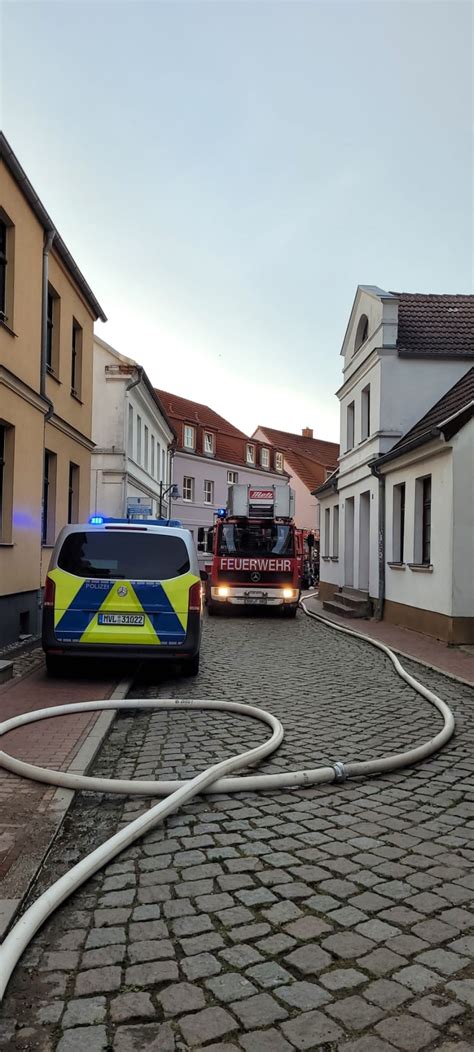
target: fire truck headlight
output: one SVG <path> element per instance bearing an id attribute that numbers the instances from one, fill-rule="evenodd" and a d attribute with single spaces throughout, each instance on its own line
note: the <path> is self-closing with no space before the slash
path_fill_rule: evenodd
<path id="1" fill-rule="evenodd" d="M 227 597 L 229 594 L 229 588 L 226 586 L 219 586 L 217 590 L 218 591 L 218 595 L 222 597 Z"/>
<path id="2" fill-rule="evenodd" d="M 283 591 L 283 598 L 286 599 L 291 599 L 295 598 L 295 590 L 291 588 L 284 588 Z"/>

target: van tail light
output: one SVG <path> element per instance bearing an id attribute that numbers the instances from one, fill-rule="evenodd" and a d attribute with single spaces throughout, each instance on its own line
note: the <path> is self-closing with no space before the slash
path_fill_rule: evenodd
<path id="1" fill-rule="evenodd" d="M 43 600 L 43 607 L 54 607 L 55 595 L 55 582 L 47 575 L 45 586 Z"/>
<path id="2" fill-rule="evenodd" d="M 188 611 L 189 613 L 194 612 L 200 613 L 202 608 L 202 595 L 201 582 L 199 581 L 194 583 L 189 590 L 189 602 Z"/>

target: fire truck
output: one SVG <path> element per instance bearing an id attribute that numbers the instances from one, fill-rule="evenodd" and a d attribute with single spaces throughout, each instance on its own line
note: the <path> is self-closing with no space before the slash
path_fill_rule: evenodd
<path id="1" fill-rule="evenodd" d="M 260 606 L 280 608 L 284 616 L 295 617 L 300 596 L 303 558 L 303 541 L 301 531 L 297 530 L 293 521 L 295 499 L 294 492 L 286 485 L 258 487 L 240 484 L 229 486 L 227 509 L 219 509 L 214 527 L 208 534 L 208 551 L 212 552 L 212 564 L 208 561 L 207 601 L 209 614 L 213 616 L 230 605 L 243 607 Z"/>

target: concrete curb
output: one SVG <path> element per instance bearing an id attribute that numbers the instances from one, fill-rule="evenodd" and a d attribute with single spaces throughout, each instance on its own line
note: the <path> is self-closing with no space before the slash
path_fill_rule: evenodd
<path id="1" fill-rule="evenodd" d="M 27 897 L 63 823 L 75 795 L 73 790 L 57 787 L 45 808 L 44 814 L 51 820 L 46 823 L 44 839 L 29 867 L 21 857 L 13 866 L 8 878 L 18 892 L 16 897 L 0 899 L 0 941 L 4 938 Z M 116 710 L 103 711 L 94 724 L 67 770 L 77 774 L 85 774 L 92 764 L 115 719 Z M 121 681 L 109 697 L 113 700 L 121 700 L 126 698 L 133 681 L 130 677 Z"/>

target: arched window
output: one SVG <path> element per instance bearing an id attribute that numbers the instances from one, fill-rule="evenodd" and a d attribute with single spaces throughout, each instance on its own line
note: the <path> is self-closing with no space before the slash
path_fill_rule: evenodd
<path id="1" fill-rule="evenodd" d="M 368 318 L 364 313 L 360 318 L 358 323 L 355 340 L 354 349 L 354 354 L 361 347 L 368 337 Z"/>

